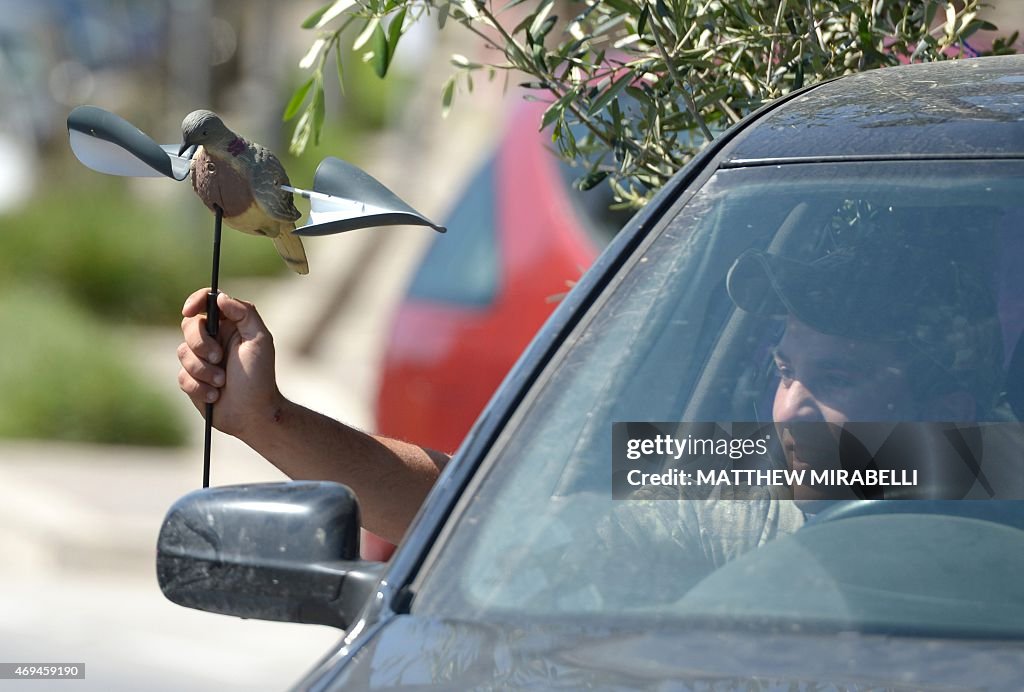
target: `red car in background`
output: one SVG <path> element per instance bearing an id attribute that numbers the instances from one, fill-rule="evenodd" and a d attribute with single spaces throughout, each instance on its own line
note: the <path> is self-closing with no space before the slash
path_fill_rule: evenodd
<path id="1" fill-rule="evenodd" d="M 612 193 L 604 184 L 584 193 L 571 186 L 580 171 L 563 164 L 547 147 L 551 139 L 536 129 L 545 104 L 524 102 L 515 108 L 494 154 L 471 180 L 447 219 L 448 234 L 436 237 L 421 262 L 394 317 L 384 359 L 376 410 L 378 433 L 409 440 L 450 453 L 455 450 L 500 382 L 565 292 L 590 264 L 629 216 L 608 211 Z"/>
<path id="2" fill-rule="evenodd" d="M 495 152 L 473 176 L 445 221 L 449 233 L 433 238 L 393 318 L 383 360 L 376 407 L 376 431 L 450 453 L 455 451 L 496 388 L 560 299 L 631 215 L 608 210 L 613 196 L 606 185 L 582 193 L 571 185 L 580 172 L 562 162 L 547 147 L 551 138 L 537 129 L 545 104 L 522 102 L 512 111 Z M 387 560 L 394 547 L 364 531 L 362 553 L 366 559 Z"/>

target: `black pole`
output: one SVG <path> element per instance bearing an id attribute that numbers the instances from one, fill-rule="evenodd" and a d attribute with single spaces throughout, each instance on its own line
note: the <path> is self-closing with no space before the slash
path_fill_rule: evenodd
<path id="1" fill-rule="evenodd" d="M 210 290 L 207 296 L 207 314 L 206 329 L 209 336 L 216 338 L 219 332 L 219 309 L 217 303 L 221 240 L 223 211 L 220 206 L 215 205 L 215 220 L 211 279 Z M 211 462 L 213 403 L 207 403 L 205 410 L 203 488 L 209 488 Z M 226 352 L 224 356 L 226 361 Z"/>

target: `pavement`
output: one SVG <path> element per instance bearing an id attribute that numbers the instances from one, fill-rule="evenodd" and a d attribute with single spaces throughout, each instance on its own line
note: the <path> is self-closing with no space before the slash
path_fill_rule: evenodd
<path id="1" fill-rule="evenodd" d="M 0 681 L 0 689 L 119 690 L 278 690 L 290 687 L 340 640 L 340 631 L 325 627 L 251 621 L 186 609 L 170 603 L 160 593 L 155 576 L 155 543 L 164 514 L 177 498 L 201 486 L 202 420 L 176 386 L 178 329 L 174 324 L 165 329 L 135 331 L 131 339 L 136 363 L 161 387 L 165 387 L 194 425 L 191 443 L 178 450 L 66 444 L 47 441 L 0 441 L 0 662 L 85 663 L 85 681 Z M 388 319 L 432 231 L 406 227 L 355 232 L 307 242 L 312 274 L 256 284 L 224 277 L 221 287 L 234 296 L 253 300 L 276 337 L 279 386 L 288 397 L 363 429 L 372 429 L 372 405 Z M 460 134 L 456 143 L 435 142 L 413 119 L 408 126 L 418 140 L 398 139 L 391 144 L 399 156 L 383 156 L 373 175 L 390 183 L 397 193 L 429 215 L 439 216 L 491 132 L 450 122 L 443 126 Z M 211 485 L 284 480 L 284 476 L 238 440 L 214 433 Z M 410 146 L 439 150 L 446 165 L 436 166 L 437 150 L 416 166 L 401 157 Z M 494 123 L 472 111 L 473 122 Z"/>

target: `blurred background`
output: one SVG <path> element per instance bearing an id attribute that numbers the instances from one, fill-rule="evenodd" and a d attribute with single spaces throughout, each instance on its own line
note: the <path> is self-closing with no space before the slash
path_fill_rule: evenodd
<path id="1" fill-rule="evenodd" d="M 340 633 L 329 628 L 248 621 L 183 609 L 163 599 L 155 579 L 155 543 L 162 517 L 173 501 L 201 485 L 202 421 L 176 385 L 180 308 L 187 294 L 208 284 L 213 219 L 184 181 L 104 176 L 77 163 L 67 145 L 66 115 L 76 105 L 93 104 L 122 115 L 161 143 L 178 143 L 182 116 L 197 108 L 215 109 L 234 130 L 271 148 L 281 157 L 295 186 L 310 188 L 316 164 L 328 154 L 357 163 L 450 232 L 442 237 L 422 228 L 373 229 L 305 241 L 312 271 L 306 278 L 290 275 L 268 242 L 226 230 L 220 288 L 257 304 L 276 337 L 280 386 L 287 396 L 350 424 L 453 451 L 517 355 L 623 220 L 606 211 L 610 198 L 604 189 L 583 195 L 570 189 L 576 171 L 556 161 L 536 127 L 543 104 L 526 104 L 501 82 L 479 84 L 442 119 L 441 96 L 451 54 L 479 52 L 469 33 L 425 23 L 404 39 L 384 82 L 355 54 L 346 61 L 344 93 L 329 82 L 324 136 L 299 159 L 286 153 L 293 125 L 280 118 L 293 90 L 306 78 L 298 63 L 316 36 L 299 26 L 322 3 L 225 0 L 44 0 L 34 3 L 0 1 L 0 495 L 0 661 L 86 663 L 86 680 L 68 684 L 88 690 L 246 690 L 287 688 L 336 643 Z M 280 480 L 284 477 L 242 444 L 215 432 L 211 484 Z M 0 680 L 0 689 L 27 684 Z"/>
<path id="2" fill-rule="evenodd" d="M 286 154 L 293 124 L 280 117 L 294 89 L 306 78 L 298 63 L 316 36 L 299 26 L 322 3 L 225 0 L 0 0 L 0 600 L 0 661 L 86 663 L 86 680 L 61 685 L 90 690 L 247 690 L 288 688 L 340 639 L 335 629 L 240 620 L 181 608 L 163 599 L 155 579 L 155 542 L 168 506 L 202 482 L 202 421 L 176 386 L 180 307 L 187 294 L 208 284 L 213 220 L 185 182 L 107 177 L 79 165 L 69 151 L 65 119 L 74 106 L 91 103 L 123 116 L 162 143 L 178 143 L 182 116 L 199 107 L 217 110 L 232 129 L 275 150 L 296 186 L 309 188 L 317 162 L 328 155 L 360 165 L 450 232 L 442 236 L 422 228 L 372 229 L 306 241 L 310 276 L 290 276 L 269 242 L 225 230 L 221 288 L 257 304 L 276 337 L 280 388 L 291 398 L 348 423 L 452 452 L 535 330 L 627 218 L 608 210 L 610 195 L 603 186 L 582 194 L 570 187 L 578 172 L 553 158 L 536 126 L 544 104 L 524 103 L 512 84 L 481 82 L 442 120 L 441 95 L 452 52 L 472 57 L 482 49 L 458 26 L 440 33 L 427 21 L 402 41 L 385 82 L 355 54 L 346 61 L 344 94 L 329 82 L 324 136 L 299 159 Z M 284 477 L 242 444 L 215 433 L 211 484 L 280 480 Z M 1024 24 L 1017 3 L 1001 2 L 993 18 L 1005 31 Z M 0 680 L 0 689 L 28 684 Z"/>

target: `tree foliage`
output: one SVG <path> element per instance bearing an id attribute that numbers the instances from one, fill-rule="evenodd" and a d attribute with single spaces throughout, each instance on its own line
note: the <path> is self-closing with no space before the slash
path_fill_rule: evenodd
<path id="1" fill-rule="evenodd" d="M 324 73 L 335 70 L 342 80 L 342 41 L 353 34 L 352 45 L 384 78 L 403 34 L 415 21 L 434 20 L 440 29 L 453 21 L 477 35 L 488 59 L 452 56 L 453 71 L 441 91 L 442 108 L 447 112 L 459 91 L 472 91 L 474 78 L 502 76 L 527 90 L 527 96 L 549 102 L 539 127 L 551 129 L 553 141 L 561 155 L 582 165 L 578 186 L 585 189 L 608 179 L 623 205 L 639 206 L 717 134 L 763 104 L 801 87 L 842 74 L 909 62 L 921 62 L 978 55 L 967 42 L 978 31 L 996 28 L 977 16 L 981 0 L 592 0 L 582 2 L 562 0 L 338 0 L 325 5 L 302 24 L 318 34 L 301 65 L 313 73 L 296 91 L 284 114 L 286 119 L 299 116 L 292 140 L 292 151 L 301 151 L 324 125 Z M 1015 36 L 993 43 L 993 52 L 1010 52 Z"/>

